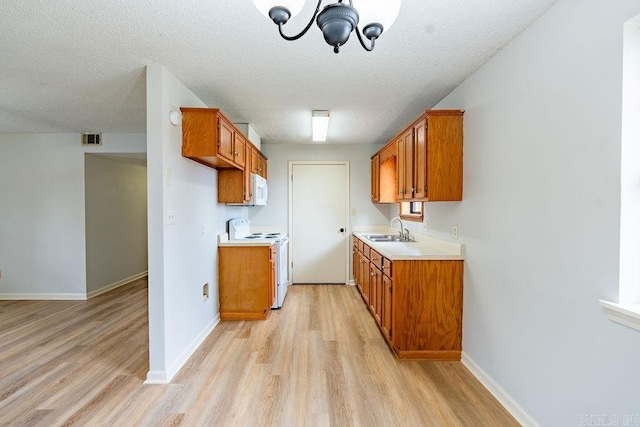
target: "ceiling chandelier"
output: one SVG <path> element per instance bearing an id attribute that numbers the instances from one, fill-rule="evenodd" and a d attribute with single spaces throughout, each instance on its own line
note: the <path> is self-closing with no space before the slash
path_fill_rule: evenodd
<path id="1" fill-rule="evenodd" d="M 302 37 L 310 28 L 315 20 L 322 31 L 326 42 L 334 48 L 334 53 L 339 53 L 339 49 L 347 42 L 351 33 L 355 30 L 360 43 L 365 50 L 372 51 L 375 46 L 375 41 L 379 38 L 383 31 L 388 30 L 396 19 L 400 8 L 400 0 L 356 0 L 359 10 L 353 6 L 353 0 L 348 0 L 348 4 L 342 0 L 327 5 L 320 11 L 322 0 L 318 0 L 315 11 L 311 19 L 304 29 L 298 35 L 288 36 L 283 33 L 283 26 L 294 16 L 299 13 L 304 5 L 305 0 L 253 0 L 254 4 L 263 14 L 271 19 L 278 26 L 280 34 L 285 40 L 293 41 Z M 361 30 L 358 25 L 360 21 L 364 22 L 364 26 Z M 365 42 L 362 35 L 370 41 L 369 46 Z"/>

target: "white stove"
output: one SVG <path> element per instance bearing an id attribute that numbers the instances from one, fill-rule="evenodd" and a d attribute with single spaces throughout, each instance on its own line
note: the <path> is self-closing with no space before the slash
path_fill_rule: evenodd
<path id="1" fill-rule="evenodd" d="M 230 241 L 239 240 L 245 241 L 250 240 L 256 243 L 274 242 L 276 250 L 276 282 L 277 284 L 276 297 L 271 309 L 281 308 L 285 298 L 288 286 L 288 236 L 284 233 L 275 231 L 271 232 L 250 232 L 250 221 L 245 218 L 235 218 L 228 221 L 228 232 Z"/>
<path id="2" fill-rule="evenodd" d="M 229 240 L 268 240 L 279 241 L 287 239 L 287 234 L 275 231 L 271 232 L 250 232 L 250 221 L 245 218 L 235 218 L 228 221 Z"/>

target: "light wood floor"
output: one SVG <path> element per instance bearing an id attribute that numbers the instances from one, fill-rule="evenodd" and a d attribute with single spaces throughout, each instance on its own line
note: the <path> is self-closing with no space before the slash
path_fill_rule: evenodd
<path id="1" fill-rule="evenodd" d="M 374 426 L 487 426 L 518 425 L 515 421 L 460 362 L 399 362 L 394 359 L 353 286 L 291 286 L 283 309 L 272 313 L 267 321 L 221 322 L 169 385 L 144 385 L 148 364 L 147 300 L 146 280 L 141 280 L 88 301 L 0 301 L 0 425 L 83 425 L 161 426 L 166 425 L 280 426 L 349 425 Z"/>

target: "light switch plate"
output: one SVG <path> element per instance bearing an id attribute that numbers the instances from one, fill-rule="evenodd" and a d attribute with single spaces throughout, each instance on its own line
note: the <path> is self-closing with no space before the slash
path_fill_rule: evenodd
<path id="1" fill-rule="evenodd" d="M 175 212 L 172 210 L 168 210 L 167 213 L 167 217 L 166 221 L 168 225 L 170 225 L 175 224 L 176 218 Z"/>

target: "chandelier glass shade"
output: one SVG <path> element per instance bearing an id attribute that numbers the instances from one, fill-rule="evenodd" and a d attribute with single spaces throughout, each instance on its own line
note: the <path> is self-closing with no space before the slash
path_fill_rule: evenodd
<path id="1" fill-rule="evenodd" d="M 383 32 L 388 30 L 395 21 L 399 13 L 401 0 L 356 0 L 356 6 L 352 0 L 345 1 L 341 0 L 328 4 L 321 9 L 323 0 L 318 0 L 315 11 L 306 27 L 297 35 L 290 36 L 283 34 L 283 27 L 290 19 L 301 11 L 304 5 L 305 0 L 253 0 L 257 8 L 277 25 L 281 36 L 286 40 L 292 41 L 301 38 L 310 28 L 315 20 L 318 26 L 322 31 L 326 42 L 334 48 L 334 53 L 339 53 L 339 49 L 347 42 L 351 33 L 355 30 L 360 43 L 365 50 L 370 51 L 375 47 L 375 42 Z M 364 38 L 368 39 L 369 43 L 364 42 Z"/>

